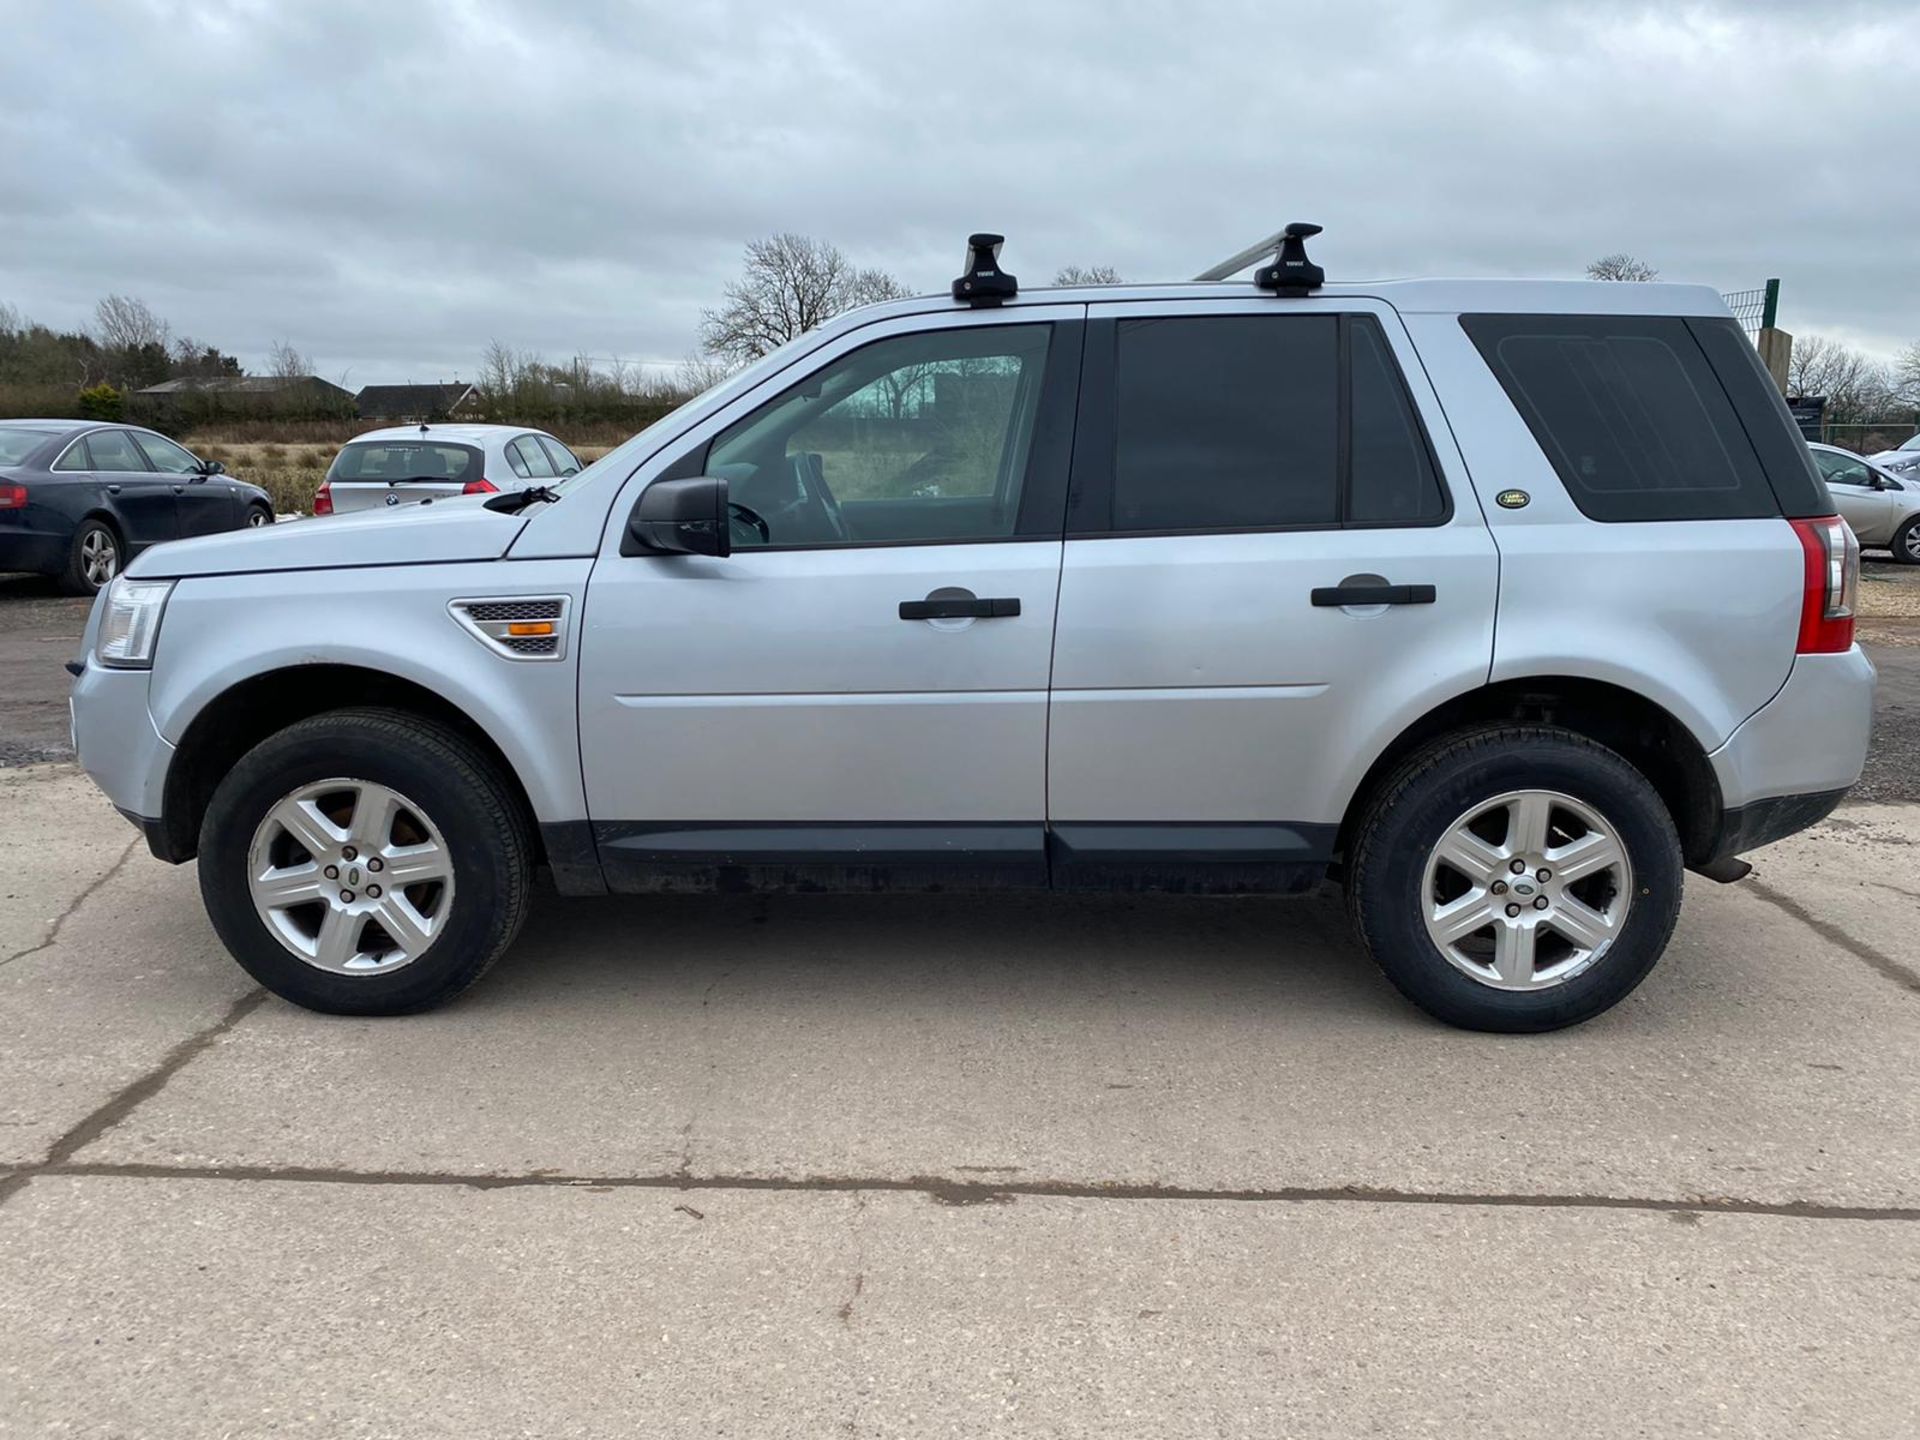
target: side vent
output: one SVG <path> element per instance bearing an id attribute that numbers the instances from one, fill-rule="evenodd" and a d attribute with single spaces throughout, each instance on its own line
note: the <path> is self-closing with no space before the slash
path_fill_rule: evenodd
<path id="1" fill-rule="evenodd" d="M 537 596 L 529 597 L 458 599 L 450 602 L 449 612 L 462 627 L 491 649 L 509 659 L 532 661 L 563 659 L 565 653 L 567 596 Z"/>

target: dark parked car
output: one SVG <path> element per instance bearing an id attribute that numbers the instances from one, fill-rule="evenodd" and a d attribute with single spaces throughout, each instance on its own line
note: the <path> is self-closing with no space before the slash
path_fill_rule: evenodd
<path id="1" fill-rule="evenodd" d="M 266 491 L 227 476 L 220 461 L 204 461 L 162 435 L 137 427 L 80 420 L 0 420 L 0 571 L 30 571 L 55 576 L 77 593 L 93 593 L 112 579 L 135 555 L 160 542 L 271 524 L 274 511 Z"/>

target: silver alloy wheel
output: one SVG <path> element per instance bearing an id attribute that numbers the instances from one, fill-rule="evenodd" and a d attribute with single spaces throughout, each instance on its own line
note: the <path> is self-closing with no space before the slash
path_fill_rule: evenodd
<path id="1" fill-rule="evenodd" d="M 97 589 L 111 582 L 118 570 L 118 548 L 112 533 L 103 527 L 95 526 L 81 539 L 80 556 L 83 576 L 90 587 Z"/>
<path id="2" fill-rule="evenodd" d="M 1920 524 L 1913 524 L 1906 532 L 1904 544 L 1908 556 L 1912 561 L 1920 562 Z"/>
<path id="3" fill-rule="evenodd" d="M 268 512 L 258 507 L 249 507 L 247 523 L 249 528 L 260 528 L 268 524 L 270 519 Z"/>
<path id="4" fill-rule="evenodd" d="M 451 852 L 436 826 L 416 803 L 391 788 L 356 779 L 336 778 L 306 784 L 275 803 L 256 829 L 248 854 L 248 886 L 258 917 L 293 955 L 323 971 L 353 975 L 387 973 L 418 959 L 447 926 L 455 894 Z"/>
<path id="5" fill-rule="evenodd" d="M 1449 827 L 1427 858 L 1421 894 L 1428 936 L 1451 965 L 1478 982 L 1503 991 L 1531 991 L 1561 985 L 1599 961 L 1621 932 L 1631 905 L 1634 884 L 1626 848 L 1611 825 L 1593 807 L 1560 792 L 1522 789 L 1476 804 Z"/>

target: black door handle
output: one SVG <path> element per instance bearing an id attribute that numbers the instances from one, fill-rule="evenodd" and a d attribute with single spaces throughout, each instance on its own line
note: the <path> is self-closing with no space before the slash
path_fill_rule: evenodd
<path id="1" fill-rule="evenodd" d="M 1335 607 L 1375 605 L 1433 604 L 1436 600 L 1436 588 L 1432 585 L 1352 585 L 1313 588 L 1310 602 L 1317 607 Z"/>
<path id="2" fill-rule="evenodd" d="M 1019 597 L 976 598 L 972 597 L 954 597 L 899 602 L 899 618 L 906 620 L 965 618 L 996 618 L 1017 616 L 1022 612 Z"/>

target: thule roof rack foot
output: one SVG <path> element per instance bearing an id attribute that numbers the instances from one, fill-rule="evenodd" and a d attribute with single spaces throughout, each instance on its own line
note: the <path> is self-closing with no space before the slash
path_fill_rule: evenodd
<path id="1" fill-rule="evenodd" d="M 965 273 L 951 283 L 953 299 L 975 306 L 996 306 L 1018 294 L 1018 278 L 999 269 L 998 257 L 1005 238 L 997 234 L 977 233 L 969 237 Z"/>
<path id="2" fill-rule="evenodd" d="M 1308 261 L 1304 244 L 1305 240 L 1322 232 L 1321 225 L 1303 222 L 1293 222 L 1284 227 L 1274 263 L 1255 272 L 1255 284 L 1261 288 L 1275 291 L 1278 296 L 1296 298 L 1303 297 L 1326 282 L 1324 270 Z"/>

